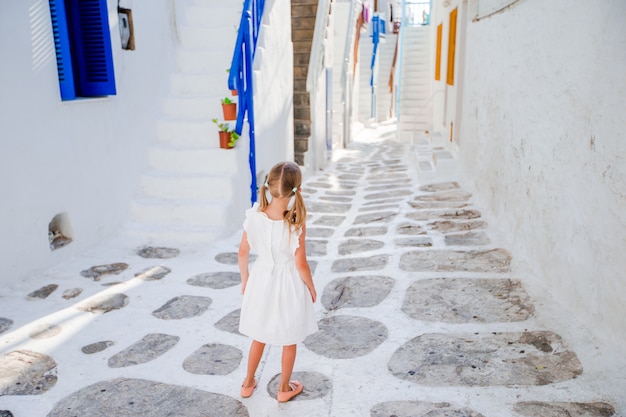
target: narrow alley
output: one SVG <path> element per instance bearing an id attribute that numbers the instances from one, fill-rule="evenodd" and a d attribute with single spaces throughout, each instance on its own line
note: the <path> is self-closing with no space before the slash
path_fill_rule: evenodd
<path id="1" fill-rule="evenodd" d="M 336 150 L 329 168 L 305 180 L 303 192 L 308 209 L 307 250 L 319 297 L 315 307 L 320 330 L 298 347 L 294 378 L 304 381 L 304 393 L 282 405 L 275 400 L 280 369 L 280 348 L 267 349 L 257 376 L 260 385 L 250 399 L 239 398 L 239 387 L 244 376 L 249 340 L 237 332 L 240 296 L 237 251 L 240 234 L 204 246 L 182 243 L 148 241 L 122 235 L 37 276 L 0 288 L 0 417 L 223 416 L 335 416 L 455 416 L 478 417 L 617 416 L 626 414 L 625 361 L 604 350 L 586 329 L 569 320 L 567 310 L 555 304 L 540 282 L 507 247 L 507 237 L 500 235 L 462 177 L 425 183 L 418 180 L 412 146 L 396 140 L 393 125 L 364 130 L 346 150 Z"/>

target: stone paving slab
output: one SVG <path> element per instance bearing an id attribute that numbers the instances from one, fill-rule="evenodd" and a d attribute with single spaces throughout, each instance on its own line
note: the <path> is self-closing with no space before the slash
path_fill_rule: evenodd
<path id="1" fill-rule="evenodd" d="M 534 306 L 519 280 L 503 279 L 440 278 L 415 281 L 407 290 L 402 307 L 402 311 L 415 320 L 435 321 L 450 323 L 469 323 L 473 322 L 486 323 L 523 321 L 528 319 L 534 314 Z"/>
<path id="2" fill-rule="evenodd" d="M 548 331 L 535 331 L 537 332 L 472 334 L 460 335 L 436 334 L 424 334 L 409 341 L 395 352 L 389 362 L 389 369 L 395 377 L 421 384 L 432 386 L 452 385 L 469 386 L 495 386 L 544 385 L 575 378 L 584 371 L 575 353 L 569 350 L 559 335 Z"/>
<path id="3" fill-rule="evenodd" d="M 124 378 L 119 378 L 94 384 L 72 394 L 57 403 L 47 417 L 87 416 L 92 417 L 167 417 L 184 415 L 190 417 L 221 417 L 225 416 L 240 417 L 249 417 L 249 413 L 243 403 L 228 396 L 204 391 L 198 389 L 161 383 L 147 380 Z"/>
<path id="4" fill-rule="evenodd" d="M 512 268 L 512 253 L 491 244 L 489 218 L 474 207 L 473 195 L 456 181 L 418 184 L 409 146 L 393 140 L 394 132 L 386 131 L 384 140 L 354 142 L 324 171 L 305 179 L 303 191 L 309 210 L 307 250 L 319 297 L 314 309 L 320 330 L 300 344 L 293 377 L 304 381 L 305 391 L 287 404 L 276 404 L 281 352 L 280 347 L 267 346 L 257 373 L 258 387 L 251 399 L 240 399 L 239 388 L 244 376 L 249 340 L 238 332 L 241 296 L 236 252 L 241 233 L 206 246 L 123 237 L 94 252 L 0 290 L 0 417 L 81 416 L 229 416 L 388 417 L 429 416 L 504 417 L 619 416 L 626 407 L 623 379 L 612 368 L 619 358 L 612 358 L 611 367 L 597 369 L 604 351 L 570 322 L 571 318 L 546 317 L 545 309 L 550 303 L 549 293 L 537 302 L 526 290 L 527 277 Z"/>

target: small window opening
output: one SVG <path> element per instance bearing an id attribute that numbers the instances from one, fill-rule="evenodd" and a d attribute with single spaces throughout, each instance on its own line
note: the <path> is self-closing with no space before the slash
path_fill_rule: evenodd
<path id="1" fill-rule="evenodd" d="M 132 10 L 126 8 L 118 7 L 118 13 L 121 42 L 122 49 L 127 50 L 135 50 L 134 31 L 132 16 Z"/>
<path id="2" fill-rule="evenodd" d="M 66 246 L 72 242 L 74 238 L 74 233 L 68 213 L 59 213 L 53 217 L 49 224 L 48 237 L 50 248 L 53 251 Z"/>

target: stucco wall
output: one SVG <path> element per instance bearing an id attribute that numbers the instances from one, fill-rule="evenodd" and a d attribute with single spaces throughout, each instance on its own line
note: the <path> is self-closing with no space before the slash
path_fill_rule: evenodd
<path id="1" fill-rule="evenodd" d="M 69 258 L 75 253 L 94 246 L 103 238 L 114 233 L 127 218 L 130 198 L 135 195 L 139 173 L 144 164 L 146 146 L 153 138 L 160 97 L 167 88 L 167 78 L 173 61 L 171 54 L 174 39 L 173 0 L 135 1 L 132 5 L 136 50 L 127 52 L 121 49 L 117 15 L 117 0 L 108 0 L 110 27 L 115 67 L 117 96 L 61 102 L 49 11 L 48 0 L 28 0 L 3 4 L 0 16 L 0 50 L 4 56 L 2 73 L 3 79 L 0 100 L 0 187 L 1 191 L 0 216 L 3 220 L 0 259 L 3 271 L 0 281 L 26 278 L 28 274 Z M 52 252 L 48 244 L 48 224 L 55 215 L 62 212 L 68 213 L 75 235 L 74 243 Z"/>
<path id="2" fill-rule="evenodd" d="M 269 170 L 275 163 L 286 160 L 293 161 L 294 155 L 293 138 L 293 46 L 291 41 L 290 6 L 289 0 L 266 0 L 262 27 L 254 63 L 255 69 L 255 107 L 257 167 L 259 185 Z"/>
<path id="3" fill-rule="evenodd" d="M 562 305 L 594 330 L 598 337 L 622 349 L 626 340 L 626 305 L 623 301 L 626 291 L 626 244 L 626 143 L 623 139 L 626 109 L 626 27 L 623 22 L 626 11 L 626 3 L 620 0 L 587 1 L 583 0 L 524 0 L 498 14 L 467 24 L 465 75 L 462 129 L 460 137 L 460 158 L 481 199 L 490 207 L 515 256 L 526 261 L 531 272 Z"/>

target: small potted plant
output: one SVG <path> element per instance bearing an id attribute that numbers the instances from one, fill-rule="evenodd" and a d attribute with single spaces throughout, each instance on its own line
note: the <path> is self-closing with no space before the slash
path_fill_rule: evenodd
<path id="1" fill-rule="evenodd" d="M 231 95 L 234 96 L 238 96 L 238 90 L 234 89 L 235 90 L 231 90 Z M 230 72 L 230 68 L 226 69 L 226 72 L 228 73 Z"/>
<path id="2" fill-rule="evenodd" d="M 221 100 L 221 102 L 223 110 L 224 120 L 236 120 L 237 116 L 237 110 L 236 103 L 231 100 L 230 98 L 226 97 L 225 98 Z"/>
<path id="3" fill-rule="evenodd" d="M 220 148 L 225 149 L 229 149 L 234 148 L 236 142 L 239 138 L 239 134 L 234 130 L 230 130 L 230 127 L 228 123 L 219 123 L 217 119 L 212 119 L 212 122 L 216 124 L 219 128 L 218 135 L 219 133 Z"/>

